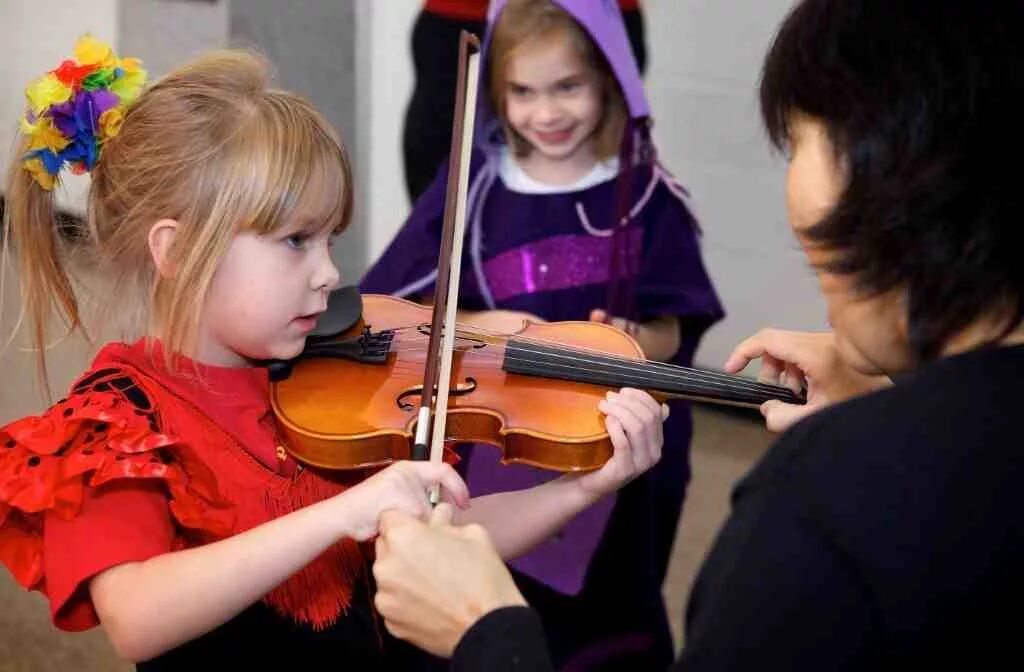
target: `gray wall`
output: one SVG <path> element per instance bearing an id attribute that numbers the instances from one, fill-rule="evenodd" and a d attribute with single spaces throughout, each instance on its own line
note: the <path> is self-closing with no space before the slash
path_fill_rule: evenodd
<path id="1" fill-rule="evenodd" d="M 162 75 L 205 50 L 227 46 L 228 31 L 228 0 L 191 1 L 187 0 L 120 0 L 118 11 L 118 43 L 116 48 L 122 54 L 141 57 L 152 79 Z"/>
<path id="2" fill-rule="evenodd" d="M 785 162 L 770 151 L 759 117 L 757 90 L 762 60 L 778 27 L 793 1 L 783 0 L 646 0 L 648 38 L 651 56 L 646 82 L 655 118 L 655 136 L 662 159 L 691 193 L 693 205 L 703 229 L 703 251 L 706 264 L 726 309 L 727 318 L 713 328 L 703 340 L 697 359 L 701 365 L 720 366 L 737 342 L 765 325 L 802 329 L 825 329 L 825 310 L 816 283 L 788 226 L 784 203 Z"/>
<path id="3" fill-rule="evenodd" d="M 253 47 L 267 55 L 276 68 L 277 85 L 305 96 L 321 111 L 341 135 L 351 160 L 356 163 L 359 152 L 356 130 L 356 47 L 355 7 L 352 2 L 333 0 L 299 0 L 285 3 L 278 0 L 232 0 L 229 4 L 230 47 Z M 341 269 L 344 282 L 356 282 L 366 267 L 366 225 L 357 219 L 335 247 L 335 258 Z"/>

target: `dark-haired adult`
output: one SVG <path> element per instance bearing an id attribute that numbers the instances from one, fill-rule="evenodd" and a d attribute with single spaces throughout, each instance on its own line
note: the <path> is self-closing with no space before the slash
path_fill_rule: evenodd
<path id="1" fill-rule="evenodd" d="M 813 407 L 828 405 L 793 425 L 735 490 L 732 511 L 700 572 L 688 605 L 685 647 L 675 670 L 987 669 L 1021 664 L 1015 612 L 1024 599 L 1024 525 L 1019 494 L 1024 478 L 1018 414 L 1024 406 L 1024 263 L 1024 203 L 1016 168 L 1024 149 L 1024 3 L 995 0 L 803 0 L 790 12 L 765 59 L 760 104 L 770 138 L 788 154 L 787 204 L 792 227 L 820 281 L 834 334 L 821 336 L 766 331 L 740 345 L 726 367 L 738 371 L 754 358 L 766 358 L 770 375 L 810 381 Z M 391 632 L 435 653 L 452 656 L 454 670 L 550 670 L 541 629 L 480 529 L 451 527 L 442 507 L 428 523 L 385 513 L 376 567 L 378 606 Z"/>

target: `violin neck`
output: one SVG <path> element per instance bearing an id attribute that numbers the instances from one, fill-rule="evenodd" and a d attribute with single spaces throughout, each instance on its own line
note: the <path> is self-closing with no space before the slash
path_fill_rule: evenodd
<path id="1" fill-rule="evenodd" d="M 805 403 L 804 399 L 786 387 L 756 382 L 744 377 L 711 371 L 627 358 L 575 349 L 570 347 L 512 338 L 507 342 L 502 366 L 505 372 L 535 377 L 566 380 L 610 387 L 634 387 L 667 397 L 685 398 L 712 403 L 756 407 L 768 400 L 776 399 L 795 404 Z"/>

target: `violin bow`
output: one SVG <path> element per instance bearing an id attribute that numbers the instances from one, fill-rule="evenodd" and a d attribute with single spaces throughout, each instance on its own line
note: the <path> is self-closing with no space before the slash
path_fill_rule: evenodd
<path id="1" fill-rule="evenodd" d="M 430 334 L 412 459 L 442 462 L 443 456 L 458 303 L 458 294 L 466 216 L 466 206 L 479 74 L 480 43 L 477 36 L 462 30 L 460 37 L 456 95 L 442 236 Z M 431 504 L 439 502 L 439 486 L 434 484 L 429 494 Z"/>

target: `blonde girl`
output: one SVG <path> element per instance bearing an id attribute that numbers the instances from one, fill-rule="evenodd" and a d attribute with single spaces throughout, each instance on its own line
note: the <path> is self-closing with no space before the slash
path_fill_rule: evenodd
<path id="1" fill-rule="evenodd" d="M 86 321 L 82 278 L 96 279 L 116 321 L 135 337 L 105 344 L 65 397 L 41 414 L 0 426 L 0 559 L 22 585 L 46 595 L 57 628 L 80 631 L 101 624 L 117 651 L 143 669 L 206 669 L 223 656 L 234 665 L 310 666 L 322 660 L 354 670 L 407 665 L 411 651 L 395 645 L 374 617 L 365 543 L 376 535 L 378 515 L 388 508 L 423 517 L 429 510 L 427 489 L 438 482 L 462 510 L 460 522 L 482 522 L 509 557 L 529 549 L 578 512 L 648 468 L 660 457 L 662 409 L 647 395 L 628 389 L 600 404 L 617 451 L 605 468 L 581 477 L 567 477 L 516 496 L 481 498 L 471 509 L 468 489 L 450 465 L 402 462 L 372 474 L 342 475 L 304 468 L 288 456 L 269 408 L 266 371 L 255 362 L 298 355 L 340 278 L 330 256 L 331 239 L 348 225 L 353 202 L 349 163 L 337 134 L 302 97 L 268 88 L 266 65 L 259 57 L 243 52 L 212 52 L 145 87 L 141 65 L 87 36 L 71 58 L 30 85 L 21 146 L 8 178 L 5 229 L 20 273 L 23 304 L 45 372 L 44 341 L 54 312 L 76 333 Z M 64 168 L 91 173 L 87 221 L 81 230 L 60 230 L 55 221 L 53 193 Z"/>

